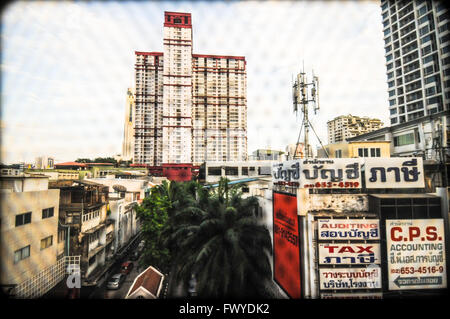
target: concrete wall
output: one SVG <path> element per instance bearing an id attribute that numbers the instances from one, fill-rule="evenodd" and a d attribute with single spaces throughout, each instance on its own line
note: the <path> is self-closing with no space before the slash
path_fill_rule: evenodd
<path id="1" fill-rule="evenodd" d="M 56 189 L 38 191 L 17 193 L 0 193 L 1 221 L 1 263 L 0 280 L 1 284 L 17 284 L 37 274 L 41 271 L 55 263 L 58 255 L 58 222 L 59 200 L 59 190 Z M 15 215 L 32 212 L 31 223 L 15 227 Z M 16 250 L 30 245 L 30 256 L 27 258 L 14 263 L 14 255 Z M 49 218 L 42 219 L 42 209 L 54 207 L 54 216 Z M 41 240 L 49 236 L 53 236 L 51 246 L 41 250 Z"/>

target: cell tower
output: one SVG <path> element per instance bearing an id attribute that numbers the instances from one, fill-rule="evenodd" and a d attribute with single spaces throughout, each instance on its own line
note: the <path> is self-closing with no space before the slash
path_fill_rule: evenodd
<path id="1" fill-rule="evenodd" d="M 308 84 L 307 76 L 304 70 L 298 74 L 295 81 L 293 81 L 293 102 L 294 112 L 297 114 L 300 108 L 303 114 L 303 119 L 296 145 L 296 150 L 298 148 L 302 131 L 304 128 L 304 136 L 305 158 L 311 158 L 313 155 L 309 147 L 309 129 L 311 128 L 319 141 L 323 149 L 323 145 L 316 133 L 309 119 L 309 105 L 313 105 L 314 114 L 316 114 L 319 109 L 319 80 L 317 76 L 315 76 L 312 70 L 312 81 Z M 294 159 L 295 157 L 297 152 L 294 152 Z M 325 151 L 328 158 L 328 153 Z"/>

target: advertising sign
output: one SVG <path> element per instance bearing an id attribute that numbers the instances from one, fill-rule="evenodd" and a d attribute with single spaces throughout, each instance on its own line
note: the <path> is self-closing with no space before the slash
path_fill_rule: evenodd
<path id="1" fill-rule="evenodd" d="M 366 188 L 424 188 L 425 186 L 424 182 L 423 161 L 421 157 L 413 158 L 402 158 L 365 158 L 365 182 Z"/>
<path id="2" fill-rule="evenodd" d="M 343 189 L 362 188 L 361 171 L 364 166 L 365 174 L 365 187 L 369 189 L 374 188 L 425 188 L 423 166 L 423 160 L 419 157 L 400 158 L 330 158 L 294 160 L 273 164 L 272 169 L 272 175 L 274 184 L 302 188 Z"/>
<path id="3" fill-rule="evenodd" d="M 380 247 L 379 243 L 367 244 L 343 244 L 327 243 L 325 244 L 319 244 L 319 264 L 328 265 L 345 265 L 368 264 L 380 264 Z"/>
<path id="4" fill-rule="evenodd" d="M 301 298 L 300 266 L 300 253 L 299 230 L 297 210 L 297 196 L 290 194 L 273 192 L 273 218 L 274 262 L 274 279 L 287 294 L 292 298 Z"/>
<path id="5" fill-rule="evenodd" d="M 443 288 L 447 288 L 446 266 L 444 232 L 444 223 L 443 219 L 419 219 L 401 220 L 398 219 L 394 220 L 386 220 L 386 236 L 388 267 L 389 290 L 430 289 Z"/>
<path id="6" fill-rule="evenodd" d="M 381 288 L 381 270 L 379 266 L 372 265 L 366 268 L 339 268 L 319 269 L 320 281 L 320 290 L 333 290 L 356 289 L 377 289 Z"/>
<path id="7" fill-rule="evenodd" d="M 318 240 L 375 240 L 379 239 L 379 219 L 318 219 Z"/>
<path id="8" fill-rule="evenodd" d="M 361 188 L 360 164 L 362 160 L 357 158 L 350 158 L 330 159 L 309 159 L 289 161 L 273 165 L 273 174 L 274 182 L 281 185 L 296 186 L 302 188 Z"/>

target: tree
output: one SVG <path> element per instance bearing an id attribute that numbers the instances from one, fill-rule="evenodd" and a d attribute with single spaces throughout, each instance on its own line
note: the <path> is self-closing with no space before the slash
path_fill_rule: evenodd
<path id="1" fill-rule="evenodd" d="M 176 279 L 186 281 L 194 274 L 197 280 L 197 288 L 198 296 L 211 298 L 234 297 L 272 297 L 272 289 L 270 258 L 272 251 L 272 245 L 270 235 L 266 227 L 260 224 L 257 218 L 258 210 L 258 201 L 253 196 L 243 200 L 239 186 L 229 186 L 229 181 L 222 178 L 216 190 L 206 190 L 198 185 L 191 184 L 185 187 L 196 195 L 187 201 L 188 205 L 174 213 L 170 220 L 172 231 L 167 240 L 171 245 L 173 253 L 173 262 L 177 264 Z"/>
<path id="2" fill-rule="evenodd" d="M 168 226 L 168 210 L 171 204 L 167 197 L 160 193 L 158 189 L 152 189 L 149 196 L 144 199 L 141 205 L 136 207 L 137 217 L 141 220 L 143 236 L 145 243 L 144 252 L 140 262 L 142 266 L 154 265 L 160 269 L 167 269 L 170 265 L 171 256 L 168 248 L 163 245 L 162 238 L 162 234 Z"/>

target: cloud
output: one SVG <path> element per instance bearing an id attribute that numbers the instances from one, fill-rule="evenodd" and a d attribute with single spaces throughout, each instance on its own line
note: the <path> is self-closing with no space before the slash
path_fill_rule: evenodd
<path id="1" fill-rule="evenodd" d="M 26 157 L 33 160 L 36 155 L 57 153 L 69 160 L 99 154 L 118 153 L 122 142 L 123 118 L 127 88 L 134 86 L 134 51 L 163 51 L 163 11 L 185 11 L 193 13 L 193 53 L 246 56 L 248 84 L 248 152 L 269 146 L 281 149 L 297 140 L 301 118 L 292 112 L 291 77 L 301 70 L 303 60 L 308 74 L 313 69 L 320 79 L 320 93 L 321 111 L 311 119 L 321 139 L 326 142 L 326 121 L 341 114 L 367 115 L 387 118 L 388 109 L 380 10 L 378 3 L 368 2 L 305 1 L 173 2 L 17 2 L 7 8 L 3 15 L 2 80 L 2 121 L 8 124 L 3 146 L 8 149 L 8 160 L 13 161 Z"/>

